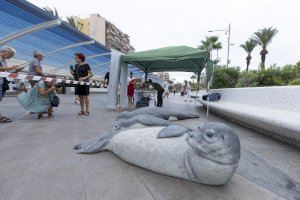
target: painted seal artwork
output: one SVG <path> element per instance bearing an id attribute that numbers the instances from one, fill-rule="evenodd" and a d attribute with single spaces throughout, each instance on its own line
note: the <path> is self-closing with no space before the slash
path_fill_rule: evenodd
<path id="1" fill-rule="evenodd" d="M 93 153 L 108 150 L 112 152 L 122 159 L 133 164 L 159 173 L 181 178 L 205 184 L 214 185 L 223 185 L 229 181 L 237 168 L 240 157 L 240 143 L 236 134 L 227 126 L 220 123 L 210 122 L 195 130 L 191 130 L 187 128 L 157 117 L 149 115 L 138 115 L 128 119 L 118 120 L 110 131 L 106 134 L 79 144 L 73 147 L 79 153 Z M 140 125 L 147 125 L 152 127 L 140 127 Z"/>
<path id="2" fill-rule="evenodd" d="M 178 120 L 181 120 L 195 118 L 199 118 L 199 115 L 191 113 L 174 111 L 169 110 L 164 108 L 156 107 L 145 107 L 143 108 L 137 109 L 133 111 L 130 112 L 126 111 L 122 112 L 117 116 L 117 120 L 124 119 L 128 119 L 135 116 L 142 114 L 145 114 L 168 120 L 172 117 Z"/>

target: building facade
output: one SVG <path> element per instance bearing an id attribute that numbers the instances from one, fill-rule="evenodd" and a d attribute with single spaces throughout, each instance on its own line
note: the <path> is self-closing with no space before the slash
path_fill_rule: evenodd
<path id="1" fill-rule="evenodd" d="M 74 19 L 77 29 L 104 45 L 109 48 L 112 48 L 122 52 L 126 54 L 135 51 L 134 47 L 130 44 L 130 37 L 126 34 L 124 33 L 118 28 L 115 25 L 108 21 L 103 17 L 98 14 L 91 14 L 89 18 L 84 18 L 84 19 L 74 16 L 72 16 Z"/>

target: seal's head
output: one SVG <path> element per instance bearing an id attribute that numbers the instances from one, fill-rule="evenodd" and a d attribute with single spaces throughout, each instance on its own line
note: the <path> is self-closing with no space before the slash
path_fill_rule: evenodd
<path id="1" fill-rule="evenodd" d="M 229 165 L 232 164 L 237 164 L 240 158 L 240 144 L 239 139 L 232 129 L 226 125 L 221 123 L 213 122 L 209 122 L 200 127 L 199 127 L 197 131 L 190 132 L 187 137 L 187 141 L 189 145 L 193 148 L 196 153 L 197 154 L 202 157 L 212 161 L 216 163 Z"/>

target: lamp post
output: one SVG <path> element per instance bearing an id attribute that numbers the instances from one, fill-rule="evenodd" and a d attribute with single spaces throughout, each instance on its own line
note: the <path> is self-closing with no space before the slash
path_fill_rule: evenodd
<path id="1" fill-rule="evenodd" d="M 229 22 L 229 25 L 228 29 L 214 30 L 210 30 L 207 32 L 213 32 L 224 31 L 226 35 L 228 32 L 228 36 L 227 41 L 228 42 L 227 47 L 227 61 L 226 65 L 228 68 L 229 63 L 229 59 L 230 45 L 234 45 L 232 44 L 230 44 L 231 34 L 231 25 Z"/>

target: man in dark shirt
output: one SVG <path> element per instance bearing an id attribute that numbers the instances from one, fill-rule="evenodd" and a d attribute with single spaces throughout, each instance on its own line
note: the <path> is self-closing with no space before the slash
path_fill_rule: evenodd
<path id="1" fill-rule="evenodd" d="M 148 80 L 148 84 L 152 86 L 152 89 L 157 91 L 157 107 L 162 107 L 163 103 L 163 95 L 164 91 L 163 87 L 159 84 L 155 82 L 151 82 L 153 81 L 150 79 Z"/>

